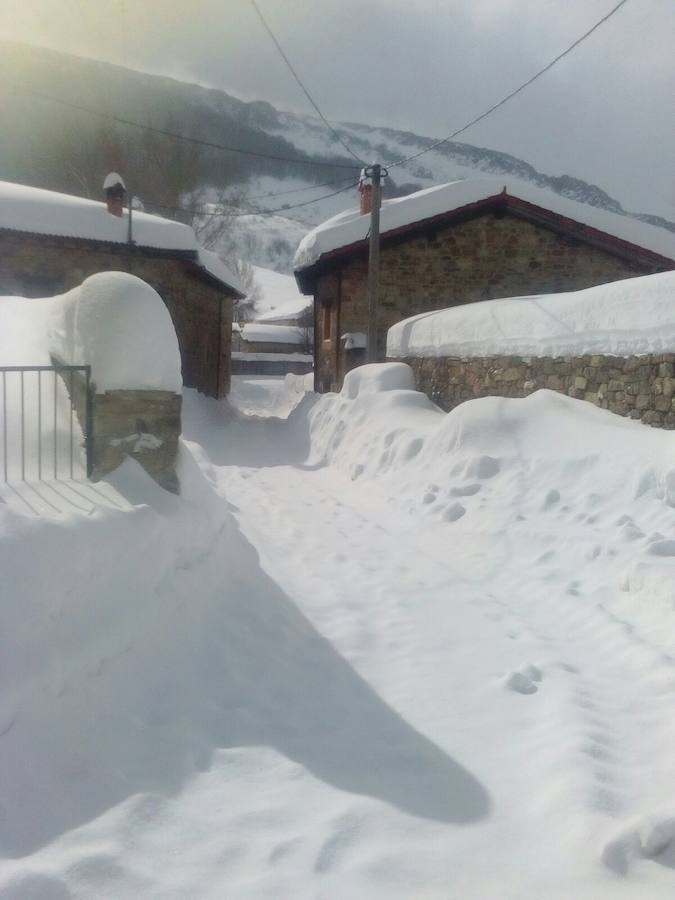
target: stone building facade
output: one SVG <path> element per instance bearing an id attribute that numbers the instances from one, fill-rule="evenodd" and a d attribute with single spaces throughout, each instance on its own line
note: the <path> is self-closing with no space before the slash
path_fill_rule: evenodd
<path id="1" fill-rule="evenodd" d="M 420 221 L 382 236 L 378 314 L 378 358 L 384 359 L 387 330 L 395 323 L 419 313 L 494 298 L 577 290 L 620 279 L 675 269 L 673 260 L 504 194 L 467 208 Z M 362 241 L 326 254 L 315 264 L 295 273 L 302 291 L 315 295 L 315 354 L 316 390 L 338 390 L 346 373 L 364 357 L 345 348 L 341 337 L 346 333 L 366 333 L 368 320 L 367 276 L 368 256 L 367 241 Z"/>
<path id="2" fill-rule="evenodd" d="M 233 300 L 242 295 L 199 266 L 195 251 L 162 250 L 139 246 L 129 247 L 121 244 L 0 229 L 0 294 L 33 297 L 53 296 L 77 286 L 90 275 L 109 270 L 130 272 L 150 284 L 162 297 L 171 315 L 180 346 L 184 384 L 212 397 L 224 397 L 230 388 L 230 355 Z"/>
<path id="3" fill-rule="evenodd" d="M 502 356 L 480 358 L 416 357 L 399 360 L 407 363 L 413 368 L 417 387 L 448 412 L 466 400 L 489 396 L 522 398 L 540 389 L 550 389 L 653 426 L 675 429 L 675 353 L 624 357 L 601 355 L 588 355 L 562 358 Z"/>

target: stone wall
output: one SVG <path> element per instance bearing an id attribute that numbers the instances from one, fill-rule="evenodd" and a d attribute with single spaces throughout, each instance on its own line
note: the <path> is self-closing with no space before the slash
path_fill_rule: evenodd
<path id="1" fill-rule="evenodd" d="M 489 396 L 522 398 L 539 389 L 547 388 L 590 403 L 618 414 L 642 421 L 646 424 L 671 429 L 675 428 L 675 353 L 623 358 L 601 355 L 592 355 L 569 358 L 540 358 L 498 357 L 461 359 L 453 358 L 408 358 L 404 360 L 414 370 L 417 387 L 444 409 L 449 410 L 466 400 Z"/>
<path id="2" fill-rule="evenodd" d="M 9 231 L 0 231 L 0 293 L 31 297 L 53 296 L 76 287 L 90 275 L 105 271 L 128 271 L 150 284 L 161 296 L 170 312 L 179 341 L 184 384 L 213 397 L 223 397 L 230 391 L 230 357 L 232 310 L 232 298 L 222 289 L 199 276 L 189 262 L 161 253 L 135 248 L 130 258 L 126 245 L 104 244 L 67 238 L 32 235 Z"/>
<path id="3" fill-rule="evenodd" d="M 160 486 L 173 493 L 179 493 L 179 482 L 176 469 L 180 436 L 182 431 L 182 396 L 171 392 L 152 390 L 112 390 L 96 394 L 92 388 L 87 397 L 86 380 L 83 374 L 76 372 L 62 376 L 87 444 L 89 477 L 96 482 L 116 469 L 128 456 L 136 460 Z M 53 364 L 59 365 L 61 361 L 53 358 Z M 91 430 L 87 431 L 88 417 Z"/>
<path id="4" fill-rule="evenodd" d="M 113 471 L 129 456 L 137 461 L 160 486 L 174 493 L 179 493 L 179 484 L 176 470 L 179 440 L 181 432 L 181 411 L 182 397 L 171 392 L 115 390 L 93 396 L 93 438 L 90 445 L 92 456 L 92 479 L 96 481 Z"/>
<path id="5" fill-rule="evenodd" d="M 378 348 L 380 358 L 384 358 L 387 329 L 393 324 L 418 313 L 493 298 L 575 290 L 634 276 L 653 273 L 658 268 L 615 256 L 607 251 L 506 213 L 492 212 L 399 242 L 389 243 L 384 237 L 381 251 L 380 296 L 378 323 Z M 345 332 L 367 332 L 367 253 L 332 264 L 333 268 L 318 277 L 315 292 L 317 308 L 317 386 L 325 390 L 340 387 L 347 363 L 338 338 Z M 331 337 L 326 339 L 323 327 L 323 306 L 330 309 Z"/>

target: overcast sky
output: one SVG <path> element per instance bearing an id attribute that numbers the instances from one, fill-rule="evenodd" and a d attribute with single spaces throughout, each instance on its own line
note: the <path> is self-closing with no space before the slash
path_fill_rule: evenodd
<path id="1" fill-rule="evenodd" d="M 260 8 L 329 119 L 368 122 L 440 137 L 458 127 L 536 71 L 609 10 L 618 0 L 281 0 L 258 0 Z M 558 66 L 490 119 L 466 133 L 461 140 L 514 153 L 549 174 L 571 174 L 597 183 L 628 206 L 675 217 L 675 0 L 632 0 Z M 290 110 L 312 112 L 247 0 L 0 0 L 0 35 L 226 89 L 245 99 L 264 99 Z"/>

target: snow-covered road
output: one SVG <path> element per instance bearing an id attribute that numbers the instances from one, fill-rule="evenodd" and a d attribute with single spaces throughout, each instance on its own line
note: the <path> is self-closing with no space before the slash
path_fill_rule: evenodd
<path id="1" fill-rule="evenodd" d="M 207 447 L 210 460 L 222 458 L 214 473 L 219 490 L 235 505 L 242 530 L 260 554 L 262 567 L 388 706 L 462 769 L 458 783 L 417 804 L 380 788 L 380 760 L 363 745 L 361 795 L 386 801 L 389 807 L 354 797 L 324 821 L 325 845 L 340 848 L 321 872 L 333 878 L 306 896 L 546 898 L 667 897 L 675 895 L 675 848 L 655 853 L 675 832 L 675 723 L 671 708 L 675 691 L 675 644 L 672 633 L 622 612 L 615 595 L 623 593 L 634 604 L 648 600 L 634 591 L 641 578 L 630 575 L 635 539 L 649 539 L 608 493 L 583 490 L 568 464 L 567 484 L 539 488 L 537 474 L 524 468 L 501 476 L 483 457 L 469 479 L 457 479 L 444 515 L 430 517 L 375 481 L 363 484 L 330 466 L 308 465 L 287 421 L 254 419 L 230 424 L 230 452 Z M 645 509 L 644 529 L 673 524 L 672 510 Z M 255 465 L 243 465 L 239 451 L 257 446 L 261 454 Z M 431 505 L 440 486 L 432 484 L 421 502 Z M 475 507 L 472 517 L 460 515 L 460 500 Z M 387 847 L 387 865 L 373 851 L 379 843 Z M 652 531 L 651 544 L 664 545 L 662 533 Z M 672 565 L 659 575 L 672 585 Z M 330 811 L 332 795 L 320 801 Z"/>
<path id="2" fill-rule="evenodd" d="M 672 436 L 545 391 L 522 401 L 474 400 L 446 416 L 408 387 L 411 371 L 397 365 L 359 369 L 341 395 L 301 398 L 301 381 L 238 381 L 231 406 L 185 392 L 181 498 L 166 495 L 129 462 L 109 484 L 126 502 L 40 521 L 1 508 L 0 562 L 11 586 L 0 610 L 10 688 L 0 702 L 0 845 L 0 897 L 12 900 L 192 900 L 373 900 L 643 900 L 675 897 L 675 589 L 675 455 Z"/>

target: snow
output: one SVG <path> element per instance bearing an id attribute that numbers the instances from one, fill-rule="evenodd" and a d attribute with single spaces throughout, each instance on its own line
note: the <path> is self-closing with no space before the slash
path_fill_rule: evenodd
<path id="1" fill-rule="evenodd" d="M 180 392 L 182 387 L 180 350 L 170 314 L 161 298 L 153 288 L 135 276 L 119 272 L 107 272 L 88 277 L 81 286 L 59 297 L 42 300 L 24 300 L 13 312 L 31 322 L 36 315 L 34 327 L 37 334 L 43 314 L 49 315 L 48 334 L 51 353 L 64 363 L 74 365 L 91 364 L 92 378 L 99 393 L 115 389 L 155 390 Z"/>
<path id="2" fill-rule="evenodd" d="M 306 393 L 313 390 L 313 374 L 299 375 L 290 373 L 280 376 L 233 375 L 231 389 L 228 400 L 235 409 L 242 413 L 259 417 L 275 417 L 286 418 L 297 405 Z"/>
<path id="3" fill-rule="evenodd" d="M 383 201 L 381 212 L 381 234 L 498 195 L 505 189 L 509 195 L 528 202 L 641 247 L 662 255 L 669 259 L 675 259 L 675 234 L 631 218 L 564 198 L 554 193 L 537 188 L 528 183 L 505 177 L 499 178 L 477 178 L 458 181 L 425 189 L 404 197 Z M 326 253 L 366 239 L 370 223 L 369 216 L 361 216 L 358 208 L 341 213 L 309 232 L 299 244 L 294 260 L 295 271 L 312 266 Z"/>
<path id="4" fill-rule="evenodd" d="M 241 328 L 241 334 L 243 339 L 248 342 L 274 343 L 295 344 L 302 344 L 306 342 L 306 336 L 303 330 L 295 326 L 291 326 L 268 324 L 257 322 L 244 324 Z"/>
<path id="5" fill-rule="evenodd" d="M 624 280 L 573 292 L 501 299 L 472 303 L 415 316 L 395 324 L 388 332 L 387 356 L 392 358 L 445 356 L 462 358 L 504 355 L 535 357 L 578 356 L 588 354 L 627 356 L 675 352 L 675 271 Z"/>
<path id="6" fill-rule="evenodd" d="M 180 353 L 171 318 L 161 298 L 149 285 L 127 273 L 107 272 L 91 276 L 80 286 L 61 296 L 39 299 L 4 297 L 0 299 L 0 366 L 52 366 L 53 359 L 65 365 L 91 365 L 91 379 L 98 392 L 116 389 L 160 390 L 180 393 L 182 386 Z M 56 475 L 61 477 L 70 470 L 71 424 L 75 477 L 84 476 L 83 437 L 77 418 L 72 412 L 65 382 L 50 373 L 6 373 L 3 381 L 5 401 L 0 397 L 1 422 L 7 421 L 7 466 L 10 479 L 18 479 L 22 473 L 21 460 L 24 456 L 24 476 L 29 482 L 38 477 L 41 467 L 45 478 L 53 472 L 52 450 L 55 420 L 57 452 Z M 149 435 L 133 435 L 135 448 L 147 447 Z M 0 469 L 5 469 L 4 443 L 0 453 Z M 22 414 L 25 423 L 23 440 L 20 433 Z"/>
<path id="7" fill-rule="evenodd" d="M 234 380 L 235 406 L 185 391 L 180 498 L 160 490 L 132 460 L 99 486 L 100 500 L 40 517 L 21 512 L 11 492 L 0 488 L 0 547 L 3 689 L 0 701 L 0 837 L 0 896 L 16 898 L 245 898 L 408 899 L 671 900 L 675 862 L 673 718 L 675 483 L 673 436 L 546 390 L 522 400 L 487 398 L 466 403 L 446 415 L 412 388 L 412 375 L 402 363 L 354 369 L 340 394 L 306 395 L 297 380 Z"/>
<path id="8" fill-rule="evenodd" d="M 238 278 L 216 253 L 198 246 L 198 260 L 202 267 L 211 275 L 244 296 L 245 292 Z"/>
<path id="9" fill-rule="evenodd" d="M 115 172 L 110 172 L 105 178 L 102 186 L 104 191 L 117 186 L 120 185 L 126 190 L 126 185 L 122 177 L 119 173 Z"/>
<path id="10" fill-rule="evenodd" d="M 300 292 L 294 278 L 259 266 L 253 266 L 255 280 L 261 290 L 262 296 L 256 303 L 256 321 L 280 324 L 293 324 L 303 311 L 312 305 Z"/>
<path id="11" fill-rule="evenodd" d="M 128 242 L 128 226 L 127 211 L 121 218 L 110 214 L 104 204 L 78 197 L 8 182 L 0 182 L 0 229 L 123 244 Z M 239 292 L 240 286 L 235 277 L 216 255 L 201 248 L 192 229 L 187 225 L 140 212 L 134 212 L 132 222 L 133 240 L 137 246 L 159 249 L 196 252 L 200 263 L 205 270 Z"/>

